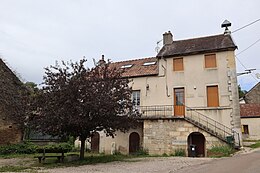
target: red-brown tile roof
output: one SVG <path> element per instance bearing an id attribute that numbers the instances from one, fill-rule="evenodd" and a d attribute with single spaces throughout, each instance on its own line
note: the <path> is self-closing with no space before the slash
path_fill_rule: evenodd
<path id="1" fill-rule="evenodd" d="M 116 62 L 110 64 L 111 67 L 115 67 L 119 69 L 123 67 L 121 66 L 131 65 L 133 65 L 132 66 L 128 68 L 124 68 L 124 71 L 122 75 L 124 77 L 136 77 L 145 76 L 158 75 L 158 65 L 157 58 L 155 57 L 149 57 L 151 58 L 146 58 L 131 60 L 126 61 Z M 144 63 L 148 63 L 149 62 L 156 62 L 155 64 L 149 65 L 144 65 Z"/>
<path id="2" fill-rule="evenodd" d="M 240 104 L 240 115 L 242 118 L 251 117 L 260 117 L 260 104 Z"/>
<path id="3" fill-rule="evenodd" d="M 181 56 L 205 53 L 209 53 L 221 51 L 231 50 L 235 50 L 237 47 L 234 43 L 230 35 L 226 35 L 222 34 L 221 35 L 217 35 L 204 37 L 194 38 L 190 39 L 173 41 L 173 43 L 168 45 L 164 45 L 163 47 L 158 54 L 157 57 Z"/>

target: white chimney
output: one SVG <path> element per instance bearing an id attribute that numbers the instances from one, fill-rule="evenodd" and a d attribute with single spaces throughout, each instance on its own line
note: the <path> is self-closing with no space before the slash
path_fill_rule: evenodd
<path id="1" fill-rule="evenodd" d="M 173 36 L 171 32 L 169 30 L 167 33 L 166 31 L 163 35 L 163 45 L 170 44 L 172 44 L 173 40 Z"/>

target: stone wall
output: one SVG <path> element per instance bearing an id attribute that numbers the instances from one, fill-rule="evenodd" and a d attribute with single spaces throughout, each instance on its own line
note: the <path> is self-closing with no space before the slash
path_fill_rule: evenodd
<path id="1" fill-rule="evenodd" d="M 177 149 L 184 149 L 186 152 L 186 156 L 188 153 L 188 144 L 187 140 L 189 135 L 193 132 L 199 132 L 203 134 L 206 140 L 205 145 L 206 149 L 208 149 L 215 145 L 226 145 L 226 143 L 213 136 L 208 133 L 189 123 L 183 119 L 172 119 L 168 120 L 145 120 L 144 123 L 144 129 L 143 133 L 144 137 L 143 147 L 149 150 L 149 154 L 158 154 L 160 155 L 165 153 L 168 154 L 174 154 Z M 206 155 L 206 150 L 205 153 Z"/>
<path id="2" fill-rule="evenodd" d="M 20 142 L 22 139 L 22 135 L 21 130 L 19 130 L 16 126 L 9 122 L 1 120 L 0 123 L 0 145 L 14 144 Z"/>
<path id="3" fill-rule="evenodd" d="M 245 96 L 245 102 L 249 104 L 254 103 L 260 103 L 260 82 L 252 88 Z"/>

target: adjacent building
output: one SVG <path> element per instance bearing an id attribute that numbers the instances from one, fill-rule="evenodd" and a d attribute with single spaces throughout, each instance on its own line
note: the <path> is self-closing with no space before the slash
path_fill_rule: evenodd
<path id="1" fill-rule="evenodd" d="M 0 89 L 1 93 L 0 98 L 0 145 L 10 144 L 15 143 L 17 143 L 21 141 L 23 136 L 21 131 L 18 127 L 16 123 L 8 116 L 8 111 L 14 109 L 14 107 L 7 102 L 10 101 L 5 99 L 11 98 L 9 97 L 15 98 L 16 94 L 18 94 L 21 90 L 22 83 L 4 62 L 0 57 Z"/>
<path id="2" fill-rule="evenodd" d="M 243 139 L 248 140 L 260 140 L 260 83 L 258 82 L 254 87 L 247 92 L 243 98 L 244 102 L 243 104 L 240 104 L 241 118 L 241 124 Z"/>

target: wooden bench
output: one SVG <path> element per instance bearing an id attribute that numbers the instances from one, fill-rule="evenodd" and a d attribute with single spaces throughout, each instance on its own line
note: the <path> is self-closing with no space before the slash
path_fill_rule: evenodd
<path id="1" fill-rule="evenodd" d="M 34 156 L 34 158 L 38 158 L 39 162 L 40 163 L 44 163 L 45 159 L 48 158 L 52 158 L 54 157 L 55 158 L 56 156 L 59 163 L 63 163 L 64 161 L 65 156 L 64 155 L 64 151 L 55 152 L 51 151 L 50 151 L 43 149 L 42 154 L 41 156 Z M 58 154 L 56 153 L 61 153 L 61 155 L 46 155 L 46 153 L 54 153 Z"/>

